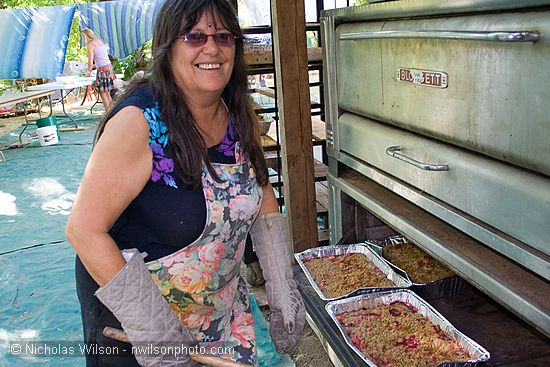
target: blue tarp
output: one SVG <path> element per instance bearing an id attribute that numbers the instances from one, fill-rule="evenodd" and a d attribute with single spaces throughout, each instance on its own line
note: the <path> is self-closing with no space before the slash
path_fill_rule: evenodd
<path id="1" fill-rule="evenodd" d="M 6 10 L 0 10 L 0 45 L 2 45 L 2 53 L 0 57 L 0 79 L 41 78 L 47 78 L 52 79 L 62 74 L 70 29 L 76 7 L 72 5 L 67 6 L 53 6 L 23 9 L 19 8 Z"/>
<path id="2" fill-rule="evenodd" d="M 46 78 L 53 79 L 57 76 L 62 75 L 71 25 L 77 6 L 73 5 L 30 8 L 17 8 L 0 11 L 0 43 L 2 47 L 2 53 L 0 57 L 0 79 Z M 159 8 L 164 0 L 121 0 L 78 5 L 80 28 L 91 28 L 107 45 L 110 55 L 119 58 L 125 58 L 142 44 L 152 38 L 154 22 Z"/>
<path id="3" fill-rule="evenodd" d="M 145 42 L 152 38 L 154 23 L 159 8 L 163 1 L 161 0 L 123 0 L 84 4 L 77 5 L 80 13 L 79 23 L 81 28 L 89 28 L 107 45 L 109 55 L 119 58 L 125 58 L 141 45 Z"/>

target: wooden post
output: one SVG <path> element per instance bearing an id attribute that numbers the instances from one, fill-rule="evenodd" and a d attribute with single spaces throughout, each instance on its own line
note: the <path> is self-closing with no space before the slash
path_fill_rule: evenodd
<path id="1" fill-rule="evenodd" d="M 273 35 L 273 52 L 276 75 L 277 99 L 281 130 L 282 157 L 285 206 L 295 252 L 304 250 L 318 245 L 318 237 L 316 215 L 312 138 L 308 66 L 305 26 L 305 9 L 303 0 L 271 0 Z"/>

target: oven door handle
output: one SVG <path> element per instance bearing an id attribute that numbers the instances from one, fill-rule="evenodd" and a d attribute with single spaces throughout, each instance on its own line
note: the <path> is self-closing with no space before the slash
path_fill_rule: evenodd
<path id="1" fill-rule="evenodd" d="M 362 40 L 385 39 L 404 39 L 408 38 L 421 39 L 465 40 L 485 41 L 496 42 L 535 42 L 539 40 L 540 36 L 539 32 L 523 31 L 497 31 L 485 32 L 481 31 L 477 32 L 471 31 L 450 31 L 422 30 L 420 31 L 384 31 L 362 32 L 344 33 L 339 36 L 339 40 Z"/>
<path id="2" fill-rule="evenodd" d="M 428 163 L 424 163 L 416 160 L 401 153 L 403 149 L 401 146 L 391 146 L 386 149 L 386 154 L 394 158 L 401 160 L 418 168 L 423 170 L 432 171 L 449 171 L 449 165 L 441 165 Z"/>

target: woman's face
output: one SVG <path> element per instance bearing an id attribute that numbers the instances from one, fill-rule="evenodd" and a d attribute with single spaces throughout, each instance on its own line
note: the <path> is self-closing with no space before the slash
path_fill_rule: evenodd
<path id="1" fill-rule="evenodd" d="M 176 84 L 183 92 L 186 98 L 219 98 L 230 78 L 233 69 L 235 52 L 235 43 L 230 41 L 229 45 L 220 45 L 216 43 L 213 37 L 207 37 L 205 45 L 194 45 L 179 38 L 174 41 L 171 52 L 171 67 Z M 187 34 L 201 32 L 207 35 L 230 32 L 224 28 L 218 15 L 206 11 Z"/>

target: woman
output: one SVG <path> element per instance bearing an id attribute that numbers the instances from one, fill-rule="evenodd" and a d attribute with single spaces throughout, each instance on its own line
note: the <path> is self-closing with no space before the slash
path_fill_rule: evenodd
<path id="1" fill-rule="evenodd" d="M 82 30 L 83 37 L 87 47 L 88 60 L 87 75 L 89 77 L 95 63 L 97 70 L 96 79 L 93 85 L 99 92 L 106 111 L 112 101 L 110 91 L 113 87 L 113 82 L 116 77 L 109 59 L 107 49 L 105 45 L 95 34 L 91 29 L 86 28 Z"/>
<path id="2" fill-rule="evenodd" d="M 206 353 L 219 355 L 252 365 L 257 364 L 253 322 L 246 286 L 239 273 L 246 237 L 250 233 L 263 269 L 271 312 L 270 333 L 278 351 L 288 352 L 298 341 L 304 325 L 305 312 L 290 266 L 288 226 L 281 215 L 269 181 L 253 113 L 248 101 L 246 68 L 244 63 L 243 36 L 234 10 L 228 0 L 165 0 L 157 16 L 153 39 L 153 59 L 150 73 L 143 79 L 133 82 L 105 117 L 98 129 L 95 146 L 82 180 L 66 230 L 67 237 L 77 252 L 76 270 L 77 290 L 81 305 L 86 343 L 118 347 L 121 352 L 125 346 L 104 338 L 101 333 L 104 326 L 123 327 L 134 346 L 201 345 Z M 115 366 L 192 365 L 188 355 L 134 353 L 127 358 L 90 354 L 86 355 L 88 365 Z"/>

